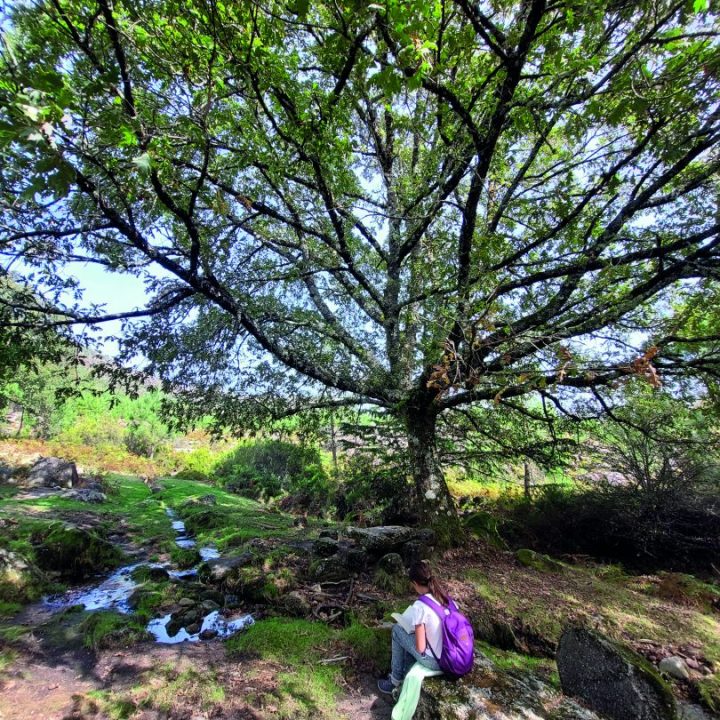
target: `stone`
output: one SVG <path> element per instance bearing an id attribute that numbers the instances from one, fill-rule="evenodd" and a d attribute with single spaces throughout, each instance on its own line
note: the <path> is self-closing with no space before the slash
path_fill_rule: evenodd
<path id="1" fill-rule="evenodd" d="M 592 709 L 615 720 L 676 720 L 677 714 L 674 699 L 666 685 L 646 660 L 629 649 L 597 633 L 578 627 L 565 628 L 558 646 L 556 660 L 563 690 L 567 694 L 579 697 Z"/>
<path id="2" fill-rule="evenodd" d="M 35 488 L 40 487 L 54 487 L 71 488 L 77 484 L 79 480 L 77 469 L 75 463 L 54 457 L 42 458 L 36 461 L 29 471 L 25 483 L 27 487 Z"/>
<path id="3" fill-rule="evenodd" d="M 405 577 L 407 573 L 402 557 L 396 553 L 389 553 L 380 558 L 378 564 L 378 568 L 389 574 Z"/>
<path id="4" fill-rule="evenodd" d="M 47 584 L 47 578 L 39 569 L 24 557 L 12 551 L 0 547 L 0 600 L 15 602 L 26 602 L 37 598 L 43 586 Z"/>
<path id="5" fill-rule="evenodd" d="M 474 670 L 455 683 L 442 678 L 428 678 L 423 681 L 421 698 L 414 716 L 416 720 L 600 720 L 598 715 L 559 693 L 532 675 L 516 671 L 511 674 L 500 670 L 484 656 L 476 657 Z"/>
<path id="6" fill-rule="evenodd" d="M 178 602 L 178 606 L 182 608 L 187 608 L 194 607 L 196 603 L 193 599 L 186 597 L 182 597 Z"/>
<path id="7" fill-rule="evenodd" d="M 338 555 L 341 561 L 347 568 L 351 568 L 355 571 L 359 572 L 365 569 L 368 563 L 368 553 L 361 547 L 347 545 L 340 548 Z"/>
<path id="8" fill-rule="evenodd" d="M 306 597 L 297 591 L 291 591 L 283 596 L 279 602 L 279 606 L 283 612 L 292 617 L 305 618 L 310 617 L 312 610 L 312 606 Z"/>
<path id="9" fill-rule="evenodd" d="M 207 582 L 215 584 L 220 584 L 224 582 L 231 576 L 235 574 L 237 570 L 251 564 L 254 558 L 253 552 L 245 552 L 239 555 L 228 556 L 214 559 L 208 561 L 201 566 L 198 571 L 199 577 L 203 582 Z"/>
<path id="10" fill-rule="evenodd" d="M 201 610 L 204 615 L 208 614 L 216 610 L 220 609 L 220 605 L 212 600 L 208 599 L 207 600 L 203 600 L 200 606 Z"/>
<path id="11" fill-rule="evenodd" d="M 410 527 L 392 525 L 365 528 L 349 527 L 346 532 L 349 537 L 355 539 L 367 551 L 377 555 L 381 555 L 398 549 L 408 541 L 415 539 L 415 531 Z"/>
<path id="12" fill-rule="evenodd" d="M 416 540 L 411 540 L 403 545 L 400 551 L 404 564 L 408 567 L 419 561 L 428 559 L 431 557 L 432 549 L 432 545 L 428 545 L 423 542 Z"/>
<path id="13" fill-rule="evenodd" d="M 107 496 L 101 491 L 93 489 L 87 489 L 83 488 L 83 489 L 74 490 L 66 494 L 64 497 L 75 500 L 88 503 L 98 504 L 106 502 Z"/>
<path id="14" fill-rule="evenodd" d="M 335 581 L 347 579 L 351 576 L 351 572 L 341 558 L 337 556 L 330 557 L 318 560 L 312 563 L 309 569 L 309 573 L 314 580 L 323 581 Z"/>
<path id="15" fill-rule="evenodd" d="M 199 636 L 201 640 L 210 640 L 215 638 L 218 634 L 217 630 L 208 628 L 200 632 Z"/>
<path id="16" fill-rule="evenodd" d="M 328 538 L 334 540 L 339 540 L 339 534 L 337 530 L 331 529 L 324 529 L 319 532 L 319 538 Z"/>
<path id="17" fill-rule="evenodd" d="M 682 657 L 672 656 L 661 660 L 658 667 L 659 671 L 679 680 L 688 680 L 690 677 L 688 666 Z"/>
<path id="18" fill-rule="evenodd" d="M 313 554 L 322 557 L 329 557 L 337 553 L 339 548 L 339 544 L 337 540 L 333 540 L 332 538 L 322 537 L 314 541 L 312 550 Z"/>

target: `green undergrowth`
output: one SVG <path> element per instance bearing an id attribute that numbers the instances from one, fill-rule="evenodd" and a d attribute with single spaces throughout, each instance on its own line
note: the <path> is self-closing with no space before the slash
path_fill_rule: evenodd
<path id="1" fill-rule="evenodd" d="M 17 658 L 17 652 L 14 650 L 9 648 L 0 649 L 0 673 L 4 672 L 13 666 Z"/>
<path id="2" fill-rule="evenodd" d="M 293 718 L 334 717 L 335 700 L 340 692 L 343 675 L 356 665 L 377 673 L 388 671 L 390 658 L 390 640 L 388 632 L 366 627 L 354 620 L 347 628 L 335 629 L 321 622 L 275 617 L 257 622 L 244 633 L 234 636 L 225 643 L 230 657 L 244 656 L 275 662 L 283 668 L 278 674 L 278 718 Z"/>

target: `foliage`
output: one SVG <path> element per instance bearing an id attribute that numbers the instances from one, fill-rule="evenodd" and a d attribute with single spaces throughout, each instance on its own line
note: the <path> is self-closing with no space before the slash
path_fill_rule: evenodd
<path id="1" fill-rule="evenodd" d="M 715 557 L 720 549 L 718 542 L 720 535 L 720 495 L 691 492 L 670 496 L 649 495 L 631 486 L 617 486 L 601 485 L 593 488 L 573 489 L 550 486 L 541 488 L 533 499 L 509 498 L 505 499 L 500 526 L 501 537 L 517 548 L 526 545 L 551 554 L 584 554 L 639 570 L 691 570 L 711 574 Z"/>
<path id="2" fill-rule="evenodd" d="M 318 449 L 312 446 L 277 440 L 259 440 L 254 442 L 243 443 L 225 457 L 214 469 L 214 475 L 228 489 L 253 498 L 266 500 L 284 495 L 291 496 L 293 506 L 303 509 L 321 509 L 327 506 L 332 485 L 325 471 Z"/>
<path id="3" fill-rule="evenodd" d="M 711 486 L 720 492 L 720 431 L 717 426 L 717 420 L 709 408 L 698 403 L 689 408 L 687 403 L 662 393 L 640 392 L 630 396 L 623 406 L 613 411 L 600 430 L 601 441 L 609 447 L 609 460 L 613 468 L 622 473 L 642 492 L 662 495 L 692 492 L 700 485 Z"/>
<path id="4" fill-rule="evenodd" d="M 420 507 L 427 517 L 451 508 L 435 445 L 438 415 L 482 400 L 509 409 L 518 397 L 531 395 L 571 414 L 578 391 L 604 388 L 633 375 L 657 385 L 684 375 L 712 385 L 719 361 L 717 328 L 701 321 L 703 298 L 716 292 L 719 116 L 716 103 L 720 62 L 716 9 L 709 4 L 643 0 L 633 3 L 464 2 L 247 4 L 162 1 L 148 13 L 127 2 L 63 1 L 53 4 L 18 4 L 10 10 L 0 74 L 0 146 L 5 160 L 0 176 L 5 256 L 25 259 L 27 289 L 50 288 L 50 299 L 34 294 L 30 309 L 55 323 L 95 323 L 116 317 L 83 303 L 67 270 L 79 257 L 144 279 L 149 292 L 146 306 L 123 313 L 126 357 L 143 352 L 156 372 L 179 392 L 181 420 L 213 416 L 218 428 L 247 426 L 306 407 L 380 406 L 402 422 Z"/>

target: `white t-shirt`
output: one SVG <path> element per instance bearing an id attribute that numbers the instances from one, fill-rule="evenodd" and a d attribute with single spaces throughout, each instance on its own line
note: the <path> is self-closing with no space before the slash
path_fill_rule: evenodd
<path id="1" fill-rule="evenodd" d="M 414 626 L 425 624 L 426 640 L 438 659 L 442 651 L 442 632 L 440 619 L 435 611 L 430 607 L 418 599 L 412 606 L 412 622 Z M 439 603 L 429 592 L 425 596 Z M 433 657 L 429 649 L 426 649 L 426 655 Z"/>

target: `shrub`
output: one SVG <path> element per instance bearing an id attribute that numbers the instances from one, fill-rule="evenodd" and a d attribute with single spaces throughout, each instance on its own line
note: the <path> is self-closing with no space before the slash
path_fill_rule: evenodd
<path id="1" fill-rule="evenodd" d="M 268 440 L 242 445 L 228 455 L 215 469 L 216 476 L 228 489 L 253 498 L 267 500 L 284 496 L 290 497 L 289 505 L 303 509 L 319 509 L 327 503 L 331 493 L 332 485 L 323 467 L 321 457 L 317 448 L 278 440 Z"/>

